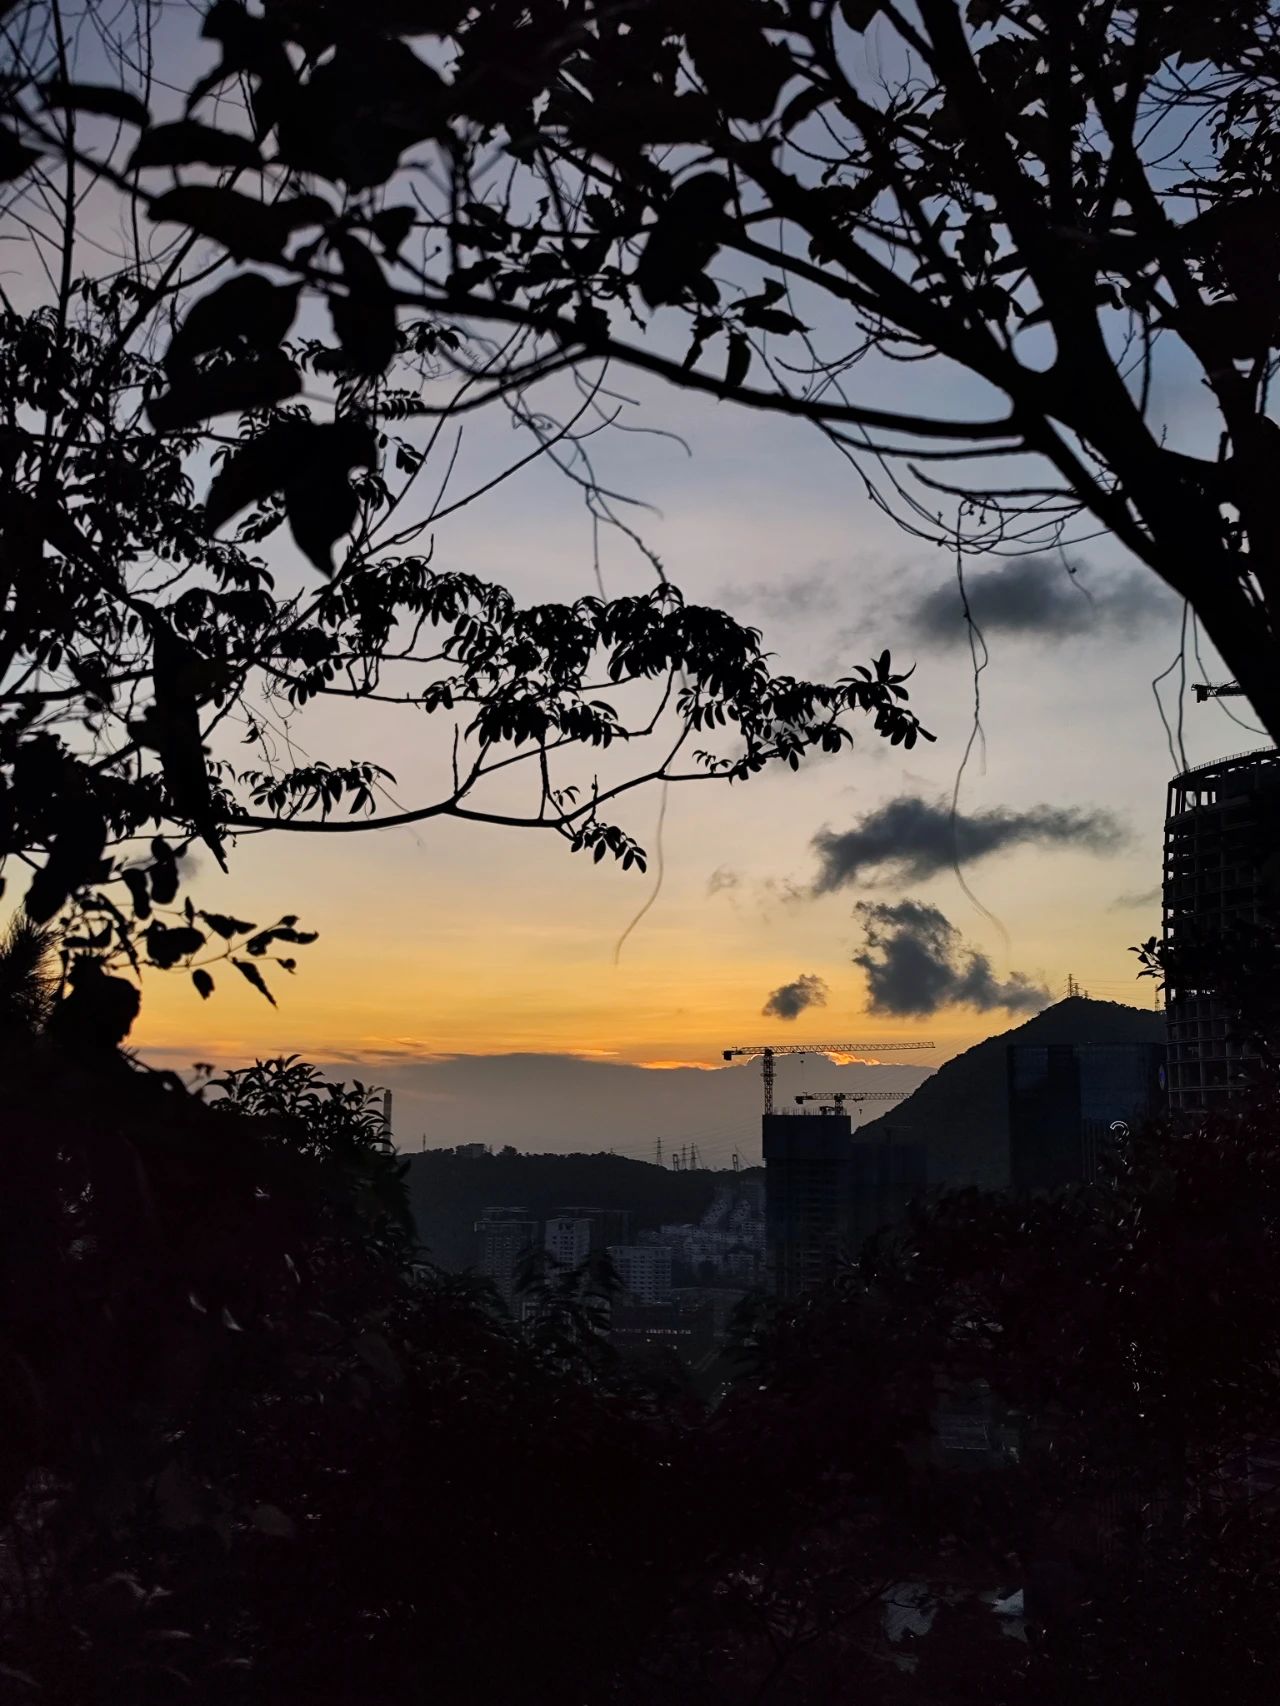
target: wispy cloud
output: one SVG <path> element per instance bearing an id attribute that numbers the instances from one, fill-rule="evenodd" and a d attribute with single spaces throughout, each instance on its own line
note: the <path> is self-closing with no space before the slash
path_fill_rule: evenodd
<path id="1" fill-rule="evenodd" d="M 1050 992 L 1018 972 L 999 980 L 986 955 L 964 943 L 957 929 L 937 907 L 913 899 L 894 904 L 861 902 L 855 909 L 865 933 L 865 947 L 852 957 L 867 977 L 870 1012 L 896 1016 L 928 1016 L 947 1006 L 967 1006 L 980 1010 L 1036 1011 L 1050 1003 Z"/>
<path id="2" fill-rule="evenodd" d="M 1143 891 L 1123 893 L 1115 897 L 1108 907 L 1108 911 L 1138 910 L 1148 908 L 1159 903 L 1161 896 L 1161 887 L 1157 885 Z"/>
<path id="3" fill-rule="evenodd" d="M 867 813 L 849 830 L 822 829 L 812 838 L 819 864 L 813 892 L 829 892 L 848 885 L 919 882 L 951 867 L 954 859 L 965 865 L 1017 846 L 1076 847 L 1097 854 L 1114 852 L 1124 844 L 1127 832 L 1107 810 L 1038 806 L 1022 811 L 997 807 L 970 813 L 958 812 L 953 821 L 948 801 L 904 794 Z"/>
<path id="4" fill-rule="evenodd" d="M 730 607 L 748 606 L 768 622 L 803 620 L 829 611 L 840 602 L 838 589 L 829 564 L 819 563 L 791 577 L 723 590 L 721 601 Z"/>
<path id="5" fill-rule="evenodd" d="M 774 902 L 790 905 L 808 898 L 806 890 L 790 877 L 773 878 L 763 878 L 759 884 L 759 892 L 762 906 L 766 907 Z"/>
<path id="6" fill-rule="evenodd" d="M 707 895 L 712 896 L 724 892 L 731 892 L 741 887 L 743 880 L 741 873 L 726 865 L 720 865 L 709 877 L 707 885 Z"/>

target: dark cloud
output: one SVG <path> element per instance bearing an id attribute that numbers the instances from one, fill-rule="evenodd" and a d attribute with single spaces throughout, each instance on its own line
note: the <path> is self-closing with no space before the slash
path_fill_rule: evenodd
<path id="1" fill-rule="evenodd" d="M 1075 573 L 1057 559 L 1032 556 L 965 573 L 965 592 L 972 617 L 987 639 L 999 634 L 1048 639 L 1090 633 L 1110 638 L 1134 639 L 1153 618 L 1171 610 L 1170 596 L 1150 572 L 1134 570 L 1095 575 L 1082 565 Z M 906 614 L 909 633 L 918 643 L 942 645 L 967 641 L 967 628 L 959 588 L 950 582 L 928 590 Z"/>
<path id="2" fill-rule="evenodd" d="M 1050 1003 L 1051 993 L 1017 972 L 1004 982 L 997 978 L 987 956 L 963 943 L 958 931 L 936 906 L 908 899 L 898 904 L 862 902 L 855 909 L 863 925 L 867 946 L 852 957 L 867 975 L 870 1012 L 899 1016 L 928 1016 L 949 1005 L 965 1005 L 980 1010 L 1036 1011 Z"/>
<path id="3" fill-rule="evenodd" d="M 728 866 L 722 865 L 713 872 L 708 880 L 707 891 L 709 897 L 722 892 L 737 890 L 741 885 L 743 880 L 741 874 Z"/>
<path id="4" fill-rule="evenodd" d="M 998 807 L 971 813 L 958 812 L 953 826 L 949 801 L 930 801 L 915 795 L 899 795 L 863 817 L 852 829 L 844 831 L 822 830 L 812 839 L 820 864 L 813 891 L 828 892 L 851 883 L 919 882 L 951 867 L 954 857 L 965 865 L 1012 847 L 1027 845 L 1076 847 L 1098 854 L 1117 850 L 1126 840 L 1124 829 L 1109 811 L 1041 806 L 1021 812 Z"/>
<path id="5" fill-rule="evenodd" d="M 781 986 L 771 993 L 761 1011 L 763 1016 L 794 1021 L 802 1012 L 811 1007 L 826 1005 L 828 988 L 824 980 L 814 974 L 801 974 L 795 981 Z"/>

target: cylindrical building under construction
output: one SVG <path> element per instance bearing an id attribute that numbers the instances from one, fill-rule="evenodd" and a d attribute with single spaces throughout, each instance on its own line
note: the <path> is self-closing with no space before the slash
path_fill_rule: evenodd
<path id="1" fill-rule="evenodd" d="M 1174 778 L 1169 786 L 1163 876 L 1163 932 L 1172 970 L 1166 980 L 1168 1106 L 1172 1112 L 1210 1110 L 1224 1106 L 1242 1084 L 1248 1048 L 1219 989 L 1231 942 L 1276 921 L 1280 887 L 1280 751 L 1265 749 L 1205 764 Z"/>

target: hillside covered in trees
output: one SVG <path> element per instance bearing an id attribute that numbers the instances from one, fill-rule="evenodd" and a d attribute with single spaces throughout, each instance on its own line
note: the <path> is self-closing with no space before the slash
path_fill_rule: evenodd
<path id="1" fill-rule="evenodd" d="M 473 1224 L 484 1208 L 495 1205 L 522 1207 L 540 1221 L 567 1204 L 630 1210 L 634 1231 L 663 1224 L 696 1222 L 710 1205 L 716 1184 L 730 1175 L 706 1169 L 675 1171 L 630 1158 L 604 1153 L 564 1155 L 519 1153 L 513 1150 L 484 1157 L 461 1156 L 451 1149 L 421 1152 L 409 1158 L 407 1182 L 417 1234 L 435 1262 L 450 1270 L 463 1270 L 474 1261 Z"/>

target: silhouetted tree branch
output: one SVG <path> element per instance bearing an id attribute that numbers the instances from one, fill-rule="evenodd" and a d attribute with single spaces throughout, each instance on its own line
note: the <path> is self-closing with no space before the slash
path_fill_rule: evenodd
<path id="1" fill-rule="evenodd" d="M 0 862 L 31 867 L 23 898 L 35 923 L 66 917 L 64 956 L 189 969 L 202 997 L 214 988 L 210 964 L 227 961 L 265 995 L 264 964 L 295 965 L 278 947 L 315 939 L 287 917 L 265 930 L 179 902 L 184 854 L 200 843 L 222 864 L 236 836 L 275 829 L 330 833 L 443 818 L 554 830 L 574 849 L 644 869 L 644 850 L 609 813 L 631 791 L 652 781 L 749 778 L 768 765 L 850 742 L 848 713 L 869 714 L 878 733 L 909 747 L 921 732 L 888 655 L 830 685 L 773 674 L 756 631 L 683 599 L 596 476 L 587 441 L 614 423 L 601 375 L 583 378 L 566 408 L 533 407 L 530 388 L 578 361 L 522 309 L 496 331 L 443 303 L 401 314 L 413 294 L 389 276 L 418 216 L 367 197 L 341 217 L 289 167 L 252 66 L 271 80 L 291 64 L 270 20 L 224 4 L 209 12 L 206 32 L 226 47 L 226 129 L 205 120 L 224 79 L 204 80 L 185 112 L 154 123 L 149 110 L 173 99 L 155 76 L 149 11 L 90 9 L 74 32 L 56 3 L 6 7 L 0 22 L 13 64 L 0 166 L 27 269 L 21 291 L 0 301 Z M 541 456 L 553 461 L 585 497 L 595 525 L 620 527 L 655 570 L 651 592 L 521 606 L 506 588 L 436 564 L 437 527 Z M 400 781 L 372 758 L 311 755 L 304 745 L 307 707 L 330 698 L 434 717 L 451 759 Z M 466 415 L 497 400 L 507 407 L 529 447 L 466 491 L 452 485 Z M 418 124 L 394 82 L 371 98 L 397 123 Z M 381 43 L 404 73 L 419 61 L 389 38 Z M 459 252 L 462 208 L 440 238 Z M 285 239 L 305 238 L 285 265 Z"/>
<path id="2" fill-rule="evenodd" d="M 455 327 L 501 326 L 519 335 L 497 362 L 471 370 L 476 408 L 568 366 L 633 366 L 701 391 L 814 421 L 855 458 L 875 495 L 920 537 L 952 540 L 958 504 L 966 549 L 1025 551 L 1107 530 L 1191 604 L 1272 734 L 1280 734 L 1275 667 L 1277 526 L 1270 490 L 1277 433 L 1267 407 L 1277 344 L 1276 280 L 1280 257 L 1274 116 L 1280 45 L 1275 0 L 1061 7 L 1036 0 L 924 0 L 911 12 L 889 0 L 708 0 L 694 12 L 663 0 L 622 7 L 591 0 L 369 7 L 267 3 L 261 13 L 221 0 L 204 24 L 222 58 L 190 91 L 189 118 L 141 131 L 132 176 L 65 131 L 29 87 L 13 95 L 14 146 L 35 154 L 69 139 L 84 169 L 141 198 L 149 220 L 202 238 L 201 252 L 270 266 L 328 303 L 366 373 L 383 372 L 399 314 L 425 314 Z M 971 373 L 990 403 L 969 419 L 878 399 L 908 362 Z M 1155 367 L 1198 380 L 1194 421 L 1163 420 L 1153 399 Z M 206 413 L 207 385 L 187 375 L 157 408 Z M 235 88 L 248 105 L 203 131 L 211 99 Z M 242 156 L 237 180 L 213 186 L 199 161 Z M 1025 462 L 1009 480 L 992 457 Z"/>

